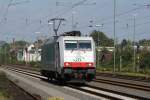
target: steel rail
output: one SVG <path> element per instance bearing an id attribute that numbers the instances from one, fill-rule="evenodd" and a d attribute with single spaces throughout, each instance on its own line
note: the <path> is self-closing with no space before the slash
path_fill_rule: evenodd
<path id="1" fill-rule="evenodd" d="M 139 96 L 126 93 L 115 91 L 116 90 L 107 89 L 100 87 L 88 85 L 87 86 L 92 88 L 101 90 L 110 92 L 121 95 L 133 98 L 136 98 L 138 100 L 150 100 L 149 98 Z"/>
<path id="2" fill-rule="evenodd" d="M 106 79 L 96 78 L 98 79 L 94 80 L 94 82 L 103 83 L 114 85 L 125 87 L 130 88 L 141 90 L 146 91 L 150 91 L 150 86 L 140 85 L 132 83 L 126 82 L 117 81 L 113 80 Z M 27 70 L 29 71 L 25 70 L 23 71 L 31 73 L 33 74 L 40 75 L 42 74 L 38 73 L 40 74 L 36 73 L 36 71 L 31 71 Z M 18 68 L 12 68 L 14 69 L 18 69 L 16 70 L 22 71 L 22 69 Z"/>
<path id="3" fill-rule="evenodd" d="M 150 82 L 150 76 L 144 76 L 146 77 L 142 76 L 131 76 L 118 74 L 108 73 L 101 73 L 97 72 L 96 75 L 96 76 L 100 76 L 112 78 L 124 79 L 128 80 L 139 81 L 146 82 Z"/>
<path id="4" fill-rule="evenodd" d="M 114 85 L 120 86 L 124 87 L 131 88 L 144 91 L 149 91 L 150 93 L 150 86 L 140 85 L 137 84 L 124 82 L 111 80 L 101 79 L 97 79 L 95 80 L 94 81 L 94 82 L 103 83 Z"/>

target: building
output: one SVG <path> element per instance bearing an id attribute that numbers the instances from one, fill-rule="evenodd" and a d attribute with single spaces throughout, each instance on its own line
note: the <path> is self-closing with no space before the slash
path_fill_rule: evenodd
<path id="1" fill-rule="evenodd" d="M 34 44 L 32 44 L 30 45 L 24 49 L 23 50 L 19 49 L 21 50 L 18 50 L 17 55 L 17 60 L 20 61 L 30 62 L 35 61 L 33 62 L 40 61 L 41 61 L 41 49 L 37 48 L 36 49 Z"/>
<path id="2" fill-rule="evenodd" d="M 104 50 L 105 49 L 109 51 L 109 52 L 113 52 L 114 51 L 114 47 L 99 47 L 96 49 L 100 52 Z"/>

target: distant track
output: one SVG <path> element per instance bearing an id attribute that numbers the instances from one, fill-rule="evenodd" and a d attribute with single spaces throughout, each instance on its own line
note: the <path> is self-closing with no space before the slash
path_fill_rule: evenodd
<path id="1" fill-rule="evenodd" d="M 96 79 L 98 80 L 94 80 L 94 82 L 104 83 L 114 85 L 125 87 L 130 88 L 136 89 L 144 91 L 146 91 L 150 92 L 150 86 L 140 85 L 126 82 L 121 82 L 112 80 L 100 79 Z"/>
<path id="2" fill-rule="evenodd" d="M 102 72 L 98 72 L 97 71 L 96 76 L 100 76 L 114 78 L 123 79 L 136 81 L 145 82 L 150 82 L 150 76 L 144 76 L 146 77 L 142 76 L 134 76 L 122 75 L 115 73 L 108 73 Z"/>

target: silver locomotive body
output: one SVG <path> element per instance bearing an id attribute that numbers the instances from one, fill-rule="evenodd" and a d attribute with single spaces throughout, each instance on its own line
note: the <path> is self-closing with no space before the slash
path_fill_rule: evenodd
<path id="1" fill-rule="evenodd" d="M 96 60 L 95 51 L 95 45 L 93 40 L 92 37 L 71 36 L 70 36 L 61 36 L 54 40 L 50 40 L 46 42 L 44 46 L 43 44 L 41 56 L 42 62 L 41 74 L 51 79 L 55 78 L 53 79 L 68 81 L 75 80 L 86 81 L 90 81 L 95 78 L 95 58 Z"/>

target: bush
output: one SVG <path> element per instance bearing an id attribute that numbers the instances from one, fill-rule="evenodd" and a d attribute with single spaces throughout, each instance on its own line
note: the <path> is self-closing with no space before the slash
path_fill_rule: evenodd
<path id="1" fill-rule="evenodd" d="M 30 67 L 32 67 L 39 68 L 41 64 L 39 63 L 41 62 L 35 62 L 33 61 L 28 63 Z"/>
<path id="2" fill-rule="evenodd" d="M 139 63 L 140 67 L 144 72 L 150 69 L 150 51 L 149 51 L 145 49 L 140 55 L 140 62 Z"/>

